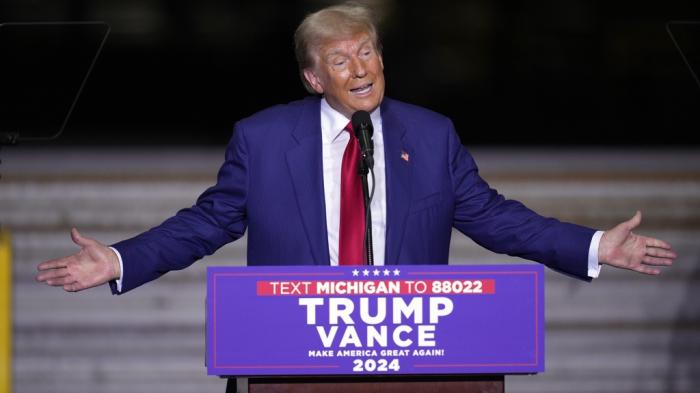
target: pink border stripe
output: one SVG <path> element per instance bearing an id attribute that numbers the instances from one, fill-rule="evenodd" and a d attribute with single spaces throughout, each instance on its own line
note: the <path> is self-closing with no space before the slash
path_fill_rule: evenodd
<path id="1" fill-rule="evenodd" d="M 478 275 L 490 274 L 497 275 L 505 275 L 503 274 L 512 275 L 521 275 L 532 274 L 536 272 L 522 271 L 499 271 L 495 272 L 489 271 L 485 271 L 483 272 L 407 272 L 406 275 Z"/>
<path id="2" fill-rule="evenodd" d="M 485 363 L 483 364 L 477 363 L 475 364 L 414 364 L 413 366 L 417 368 L 432 367 L 446 368 L 455 367 L 490 367 L 509 366 L 520 367 L 533 366 L 538 364 L 536 363 Z"/>
<path id="3" fill-rule="evenodd" d="M 289 368 L 313 368 L 317 369 L 328 368 L 339 368 L 339 365 L 238 365 L 240 366 L 232 365 L 227 366 L 219 366 L 219 368 L 229 368 L 246 369 L 269 368 L 276 368 L 280 369 Z"/>

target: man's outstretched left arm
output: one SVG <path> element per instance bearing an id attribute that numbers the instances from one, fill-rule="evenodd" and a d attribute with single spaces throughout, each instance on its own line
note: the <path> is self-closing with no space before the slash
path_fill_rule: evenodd
<path id="1" fill-rule="evenodd" d="M 668 266 L 672 264 L 677 255 L 668 243 L 659 239 L 638 235 L 632 232 L 641 222 L 642 213 L 638 210 L 633 217 L 609 230 L 605 231 L 601 239 L 598 251 L 598 258 L 600 263 L 645 274 L 656 275 L 661 273 L 660 266 Z"/>

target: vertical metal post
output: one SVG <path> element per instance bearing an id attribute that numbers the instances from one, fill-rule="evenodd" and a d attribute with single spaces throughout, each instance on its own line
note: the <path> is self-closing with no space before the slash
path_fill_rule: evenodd
<path id="1" fill-rule="evenodd" d="M 0 393 L 11 393 L 12 389 L 12 259 L 11 240 L 9 232 L 0 229 Z"/>

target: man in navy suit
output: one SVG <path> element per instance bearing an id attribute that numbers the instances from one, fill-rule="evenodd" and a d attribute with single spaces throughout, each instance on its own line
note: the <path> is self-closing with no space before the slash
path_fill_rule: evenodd
<path id="1" fill-rule="evenodd" d="M 375 131 L 375 194 L 371 204 L 373 238 L 375 246 L 375 264 L 447 264 L 451 232 L 454 227 L 488 249 L 541 262 L 555 269 L 587 281 L 597 276 L 602 263 L 647 274 L 660 274 L 659 266 L 670 265 L 676 256 L 666 242 L 634 234 L 632 230 L 641 223 L 641 213 L 605 232 L 539 216 L 518 202 L 505 199 L 483 181 L 471 156 L 461 144 L 449 119 L 432 111 L 384 97 L 384 67 L 376 30 L 366 9 L 356 5 L 341 5 L 324 9 L 306 17 L 295 33 L 296 51 L 302 82 L 316 96 L 267 109 L 237 123 L 215 186 L 204 192 L 193 207 L 184 209 L 160 225 L 133 238 L 108 247 L 73 230 L 72 238 L 82 249 L 76 254 L 39 264 L 38 280 L 73 292 L 109 282 L 114 293 L 124 293 L 172 270 L 182 269 L 248 232 L 248 265 L 312 264 L 333 266 L 340 263 L 341 164 L 343 152 L 354 136 L 345 131 L 352 114 L 361 110 L 370 112 Z"/>

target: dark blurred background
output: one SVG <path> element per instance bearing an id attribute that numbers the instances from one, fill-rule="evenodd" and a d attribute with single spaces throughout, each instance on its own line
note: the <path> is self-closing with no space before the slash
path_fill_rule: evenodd
<path id="1" fill-rule="evenodd" d="M 694 132 L 700 124 L 700 89 L 665 29 L 668 20 L 700 20 L 700 1 L 676 0 L 654 2 L 567 0 L 545 1 L 504 1 L 482 0 L 414 2 L 370 1 L 380 18 L 388 96 L 431 108 L 452 118 L 466 145 L 627 145 L 665 146 L 697 144 Z M 68 0 L 6 0 L 0 3 L 0 22 L 71 21 L 101 20 L 112 26 L 111 34 L 62 136 L 49 144 L 78 145 L 122 144 L 133 145 L 219 145 L 228 142 L 234 122 L 268 106 L 301 98 L 307 94 L 299 81 L 293 53 L 292 32 L 304 15 L 331 2 L 290 0 L 244 2 L 204 0 L 199 1 L 139 0 L 106 1 Z"/>

